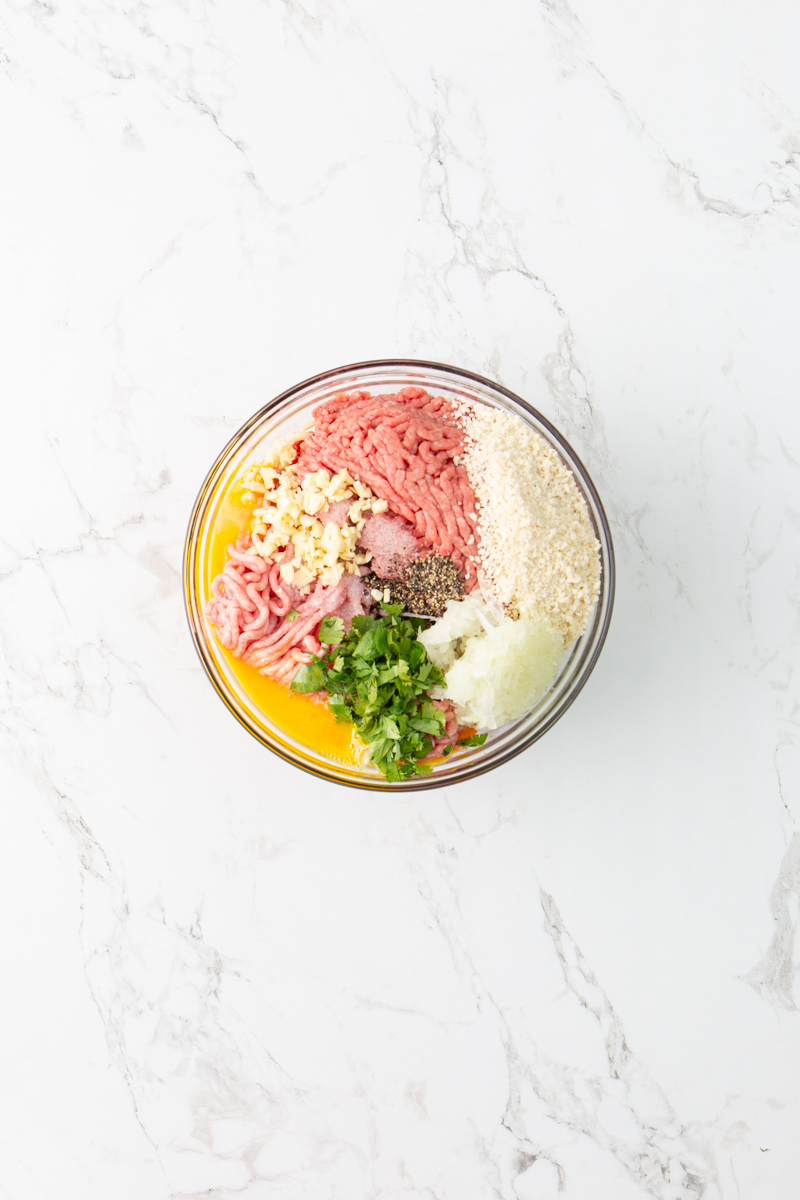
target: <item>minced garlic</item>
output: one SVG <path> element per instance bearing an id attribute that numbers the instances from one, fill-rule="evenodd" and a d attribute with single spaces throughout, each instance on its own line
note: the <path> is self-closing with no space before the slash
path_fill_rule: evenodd
<path id="1" fill-rule="evenodd" d="M 296 436 L 273 452 L 269 461 L 249 468 L 242 480 L 244 503 L 255 503 L 251 518 L 251 552 L 273 560 L 282 557 L 290 544 L 294 552 L 293 560 L 282 563 L 280 573 L 283 580 L 306 593 L 317 578 L 327 585 L 339 582 L 345 572 L 357 574 L 361 565 L 369 561 L 371 553 L 358 551 L 357 542 L 368 514 L 387 511 L 387 501 L 376 497 L 367 486 L 344 471 L 332 475 L 325 469 L 308 473 L 300 481 L 294 464 Z M 331 505 L 353 498 L 342 524 L 320 521 L 317 516 Z"/>

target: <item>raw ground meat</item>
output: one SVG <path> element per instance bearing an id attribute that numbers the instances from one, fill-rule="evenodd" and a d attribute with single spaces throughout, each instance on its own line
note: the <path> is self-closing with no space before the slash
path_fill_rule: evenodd
<path id="1" fill-rule="evenodd" d="M 365 614 L 370 601 L 366 586 L 360 576 L 346 573 L 341 580 L 344 590 L 344 597 L 333 615 L 343 618 L 345 631 L 349 630 L 352 617 Z"/>
<path id="2" fill-rule="evenodd" d="M 441 756 L 443 750 L 448 746 L 454 747 L 457 743 L 459 727 L 452 702 L 446 700 L 432 700 L 434 706 L 444 712 L 446 723 L 442 735 L 436 738 L 428 758 Z"/>
<path id="3" fill-rule="evenodd" d="M 298 476 L 325 468 L 333 472 L 344 470 L 370 487 L 377 496 L 386 500 L 391 511 L 410 523 L 420 539 L 439 554 L 450 557 L 463 573 L 468 592 L 477 586 L 478 545 L 476 501 L 464 467 L 458 461 L 465 451 L 463 432 L 454 420 L 454 404 L 416 387 L 406 387 L 396 394 L 374 396 L 361 391 L 338 395 L 314 411 L 315 425 L 299 448 Z"/>
<path id="4" fill-rule="evenodd" d="M 301 664 L 308 663 L 322 651 L 316 635 L 322 618 L 329 615 L 342 616 L 347 629 L 353 615 L 365 612 L 370 600 L 360 576 L 347 574 L 335 585 L 325 587 L 319 582 L 307 597 L 280 578 L 280 564 L 246 552 L 250 542 L 250 534 L 242 534 L 235 545 L 228 546 L 228 558 L 222 573 L 212 583 L 212 598 L 206 606 L 206 618 L 215 626 L 221 644 L 266 675 L 288 685 Z M 299 614 L 291 623 L 284 620 L 292 607 Z"/>
<path id="5" fill-rule="evenodd" d="M 321 523 L 325 525 L 333 523 L 341 527 L 347 522 L 348 513 L 353 501 L 352 495 L 351 497 L 335 502 L 317 514 L 317 518 Z"/>

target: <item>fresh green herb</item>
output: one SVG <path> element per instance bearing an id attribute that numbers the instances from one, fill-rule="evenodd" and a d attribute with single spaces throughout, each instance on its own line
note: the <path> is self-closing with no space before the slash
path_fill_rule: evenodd
<path id="1" fill-rule="evenodd" d="M 475 734 L 459 740 L 458 745 L 460 747 L 475 747 L 483 745 L 486 741 L 488 734 L 484 733 L 482 734 Z"/>
<path id="2" fill-rule="evenodd" d="M 291 690 L 300 693 L 312 693 L 322 690 L 325 686 L 324 675 L 320 660 L 316 660 L 311 663 L 302 665 L 295 674 L 291 684 Z"/>
<path id="3" fill-rule="evenodd" d="M 342 618 L 337 617 L 325 616 L 321 622 L 317 637 L 320 642 L 329 645 L 337 645 L 341 642 L 344 635 L 344 623 Z"/>
<path id="4" fill-rule="evenodd" d="M 292 607 L 286 615 L 286 620 L 288 624 L 296 620 L 300 615 L 298 611 Z"/>
<path id="5" fill-rule="evenodd" d="M 431 765 L 421 761 L 431 752 L 435 738 L 444 732 L 445 714 L 424 695 L 431 687 L 444 685 L 443 673 L 430 662 L 417 634 L 427 623 L 420 618 L 401 618 L 401 605 L 386 605 L 384 617 L 354 616 L 348 633 L 335 640 L 318 635 L 320 641 L 337 648 L 326 650 L 315 663 L 299 668 L 290 687 L 297 693 L 325 689 L 330 693 L 328 705 L 337 719 L 351 721 L 370 748 L 370 758 L 390 782 L 431 773 Z"/>

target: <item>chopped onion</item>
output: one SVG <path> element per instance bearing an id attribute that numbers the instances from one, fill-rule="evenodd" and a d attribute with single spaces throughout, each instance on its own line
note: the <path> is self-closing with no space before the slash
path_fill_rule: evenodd
<path id="1" fill-rule="evenodd" d="M 480 730 L 495 729 L 523 715 L 542 696 L 557 674 L 564 652 L 561 635 L 542 621 L 526 617 L 511 619 L 498 607 L 487 604 L 476 596 L 468 596 L 463 601 L 448 601 L 444 615 L 418 636 L 433 663 L 445 673 L 446 688 L 434 690 L 432 694 L 452 700 L 459 723 L 474 726 Z"/>

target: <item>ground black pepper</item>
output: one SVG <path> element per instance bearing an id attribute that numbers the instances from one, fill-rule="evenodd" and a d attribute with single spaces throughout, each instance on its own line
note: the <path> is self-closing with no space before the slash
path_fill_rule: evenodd
<path id="1" fill-rule="evenodd" d="M 449 557 L 440 555 L 430 555 L 425 557 L 408 561 L 399 568 L 397 574 L 390 578 L 382 578 L 372 573 L 365 577 L 365 582 L 370 591 L 380 593 L 382 601 L 387 588 L 389 593 L 387 603 L 401 603 L 405 612 L 442 616 L 448 600 L 462 599 L 465 593 L 462 575 Z"/>

